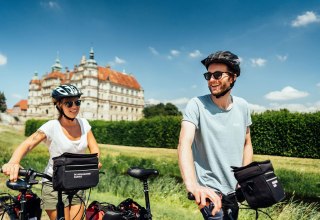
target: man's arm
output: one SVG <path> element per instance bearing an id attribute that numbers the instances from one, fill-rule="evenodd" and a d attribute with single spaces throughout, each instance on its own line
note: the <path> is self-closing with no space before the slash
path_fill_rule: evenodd
<path id="1" fill-rule="evenodd" d="M 190 122 L 186 121 L 183 121 L 181 125 L 180 137 L 179 139 L 178 152 L 179 164 L 181 175 L 186 186 L 187 191 L 188 191 L 192 192 L 194 188 L 198 185 L 193 162 L 192 148 L 191 148 L 195 133 L 195 125 Z"/>
<path id="2" fill-rule="evenodd" d="M 221 209 L 221 200 L 219 196 L 215 193 L 213 189 L 201 186 L 198 184 L 193 160 L 192 148 L 192 144 L 194 139 L 196 126 L 192 123 L 187 121 L 182 121 L 181 128 L 178 149 L 178 156 L 179 164 L 181 175 L 186 186 L 187 191 L 193 193 L 195 200 L 201 210 L 206 204 L 206 198 L 208 198 L 216 205 L 212 212 L 213 215 Z"/>
<path id="3" fill-rule="evenodd" d="M 243 166 L 247 165 L 252 162 L 253 158 L 253 149 L 251 140 L 250 127 L 247 127 L 245 141 L 244 145 L 243 160 L 242 164 Z"/>

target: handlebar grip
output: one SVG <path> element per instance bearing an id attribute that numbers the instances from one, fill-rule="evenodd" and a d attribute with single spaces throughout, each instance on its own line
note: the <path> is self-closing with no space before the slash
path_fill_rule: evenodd
<path id="1" fill-rule="evenodd" d="M 22 169 L 20 167 L 18 174 L 20 176 L 26 176 L 30 170 Z"/>
<path id="2" fill-rule="evenodd" d="M 26 176 L 28 174 L 28 170 L 24 169 L 21 169 L 20 167 L 18 174 L 20 176 Z M 3 171 L 1 167 L 0 169 L 0 173 L 3 173 Z"/>
<path id="3" fill-rule="evenodd" d="M 190 192 L 188 192 L 187 197 L 189 200 L 195 200 L 195 199 L 194 195 Z"/>
<path id="4" fill-rule="evenodd" d="M 195 196 L 192 194 L 194 193 L 188 192 L 187 197 L 189 200 L 195 200 Z M 206 198 L 206 201 L 210 203 L 212 201 L 208 198 Z"/>

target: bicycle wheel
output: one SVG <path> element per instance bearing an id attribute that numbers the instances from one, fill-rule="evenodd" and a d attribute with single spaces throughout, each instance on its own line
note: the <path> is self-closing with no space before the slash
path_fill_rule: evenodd
<path id="1" fill-rule="evenodd" d="M 0 220 L 15 220 L 18 218 L 11 216 L 10 218 L 9 214 L 2 209 L 0 207 Z"/>

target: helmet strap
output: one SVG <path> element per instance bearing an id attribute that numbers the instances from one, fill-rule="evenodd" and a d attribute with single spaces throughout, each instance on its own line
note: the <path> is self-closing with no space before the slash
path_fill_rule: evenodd
<path id="1" fill-rule="evenodd" d="M 76 118 L 71 118 L 66 115 L 62 109 L 60 109 L 56 104 L 56 109 L 67 119 L 72 121 Z"/>
<path id="2" fill-rule="evenodd" d="M 216 96 L 214 97 L 219 98 L 227 94 L 233 87 L 235 83 L 235 81 L 234 81 L 229 85 L 231 86 L 224 91 L 218 94 L 212 96 Z"/>

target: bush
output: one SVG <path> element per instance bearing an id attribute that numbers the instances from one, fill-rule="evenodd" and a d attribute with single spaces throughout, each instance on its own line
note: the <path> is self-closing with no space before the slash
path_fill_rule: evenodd
<path id="1" fill-rule="evenodd" d="M 255 154 L 272 155 L 307 158 L 320 158 L 320 135 L 318 135 L 320 128 L 320 112 L 314 113 L 291 113 L 285 109 L 280 111 L 269 111 L 262 113 L 252 115 L 251 135 Z M 107 144 L 132 146 L 170 148 L 176 148 L 178 144 L 181 120 L 181 116 L 167 116 L 165 117 L 156 117 L 149 119 L 142 119 L 138 121 L 104 121 L 98 120 L 90 121 L 91 126 L 98 143 Z M 25 135 L 30 135 L 40 127 L 47 120 L 28 120 L 26 124 Z"/>
<path id="2" fill-rule="evenodd" d="M 252 142 L 254 147 L 254 154 L 263 154 L 283 156 L 307 158 L 320 158 L 320 136 L 317 135 L 320 129 L 320 112 L 314 113 L 291 113 L 285 109 L 280 111 L 268 111 L 261 114 L 253 114 L 252 119 L 253 123 L 251 127 Z"/>

